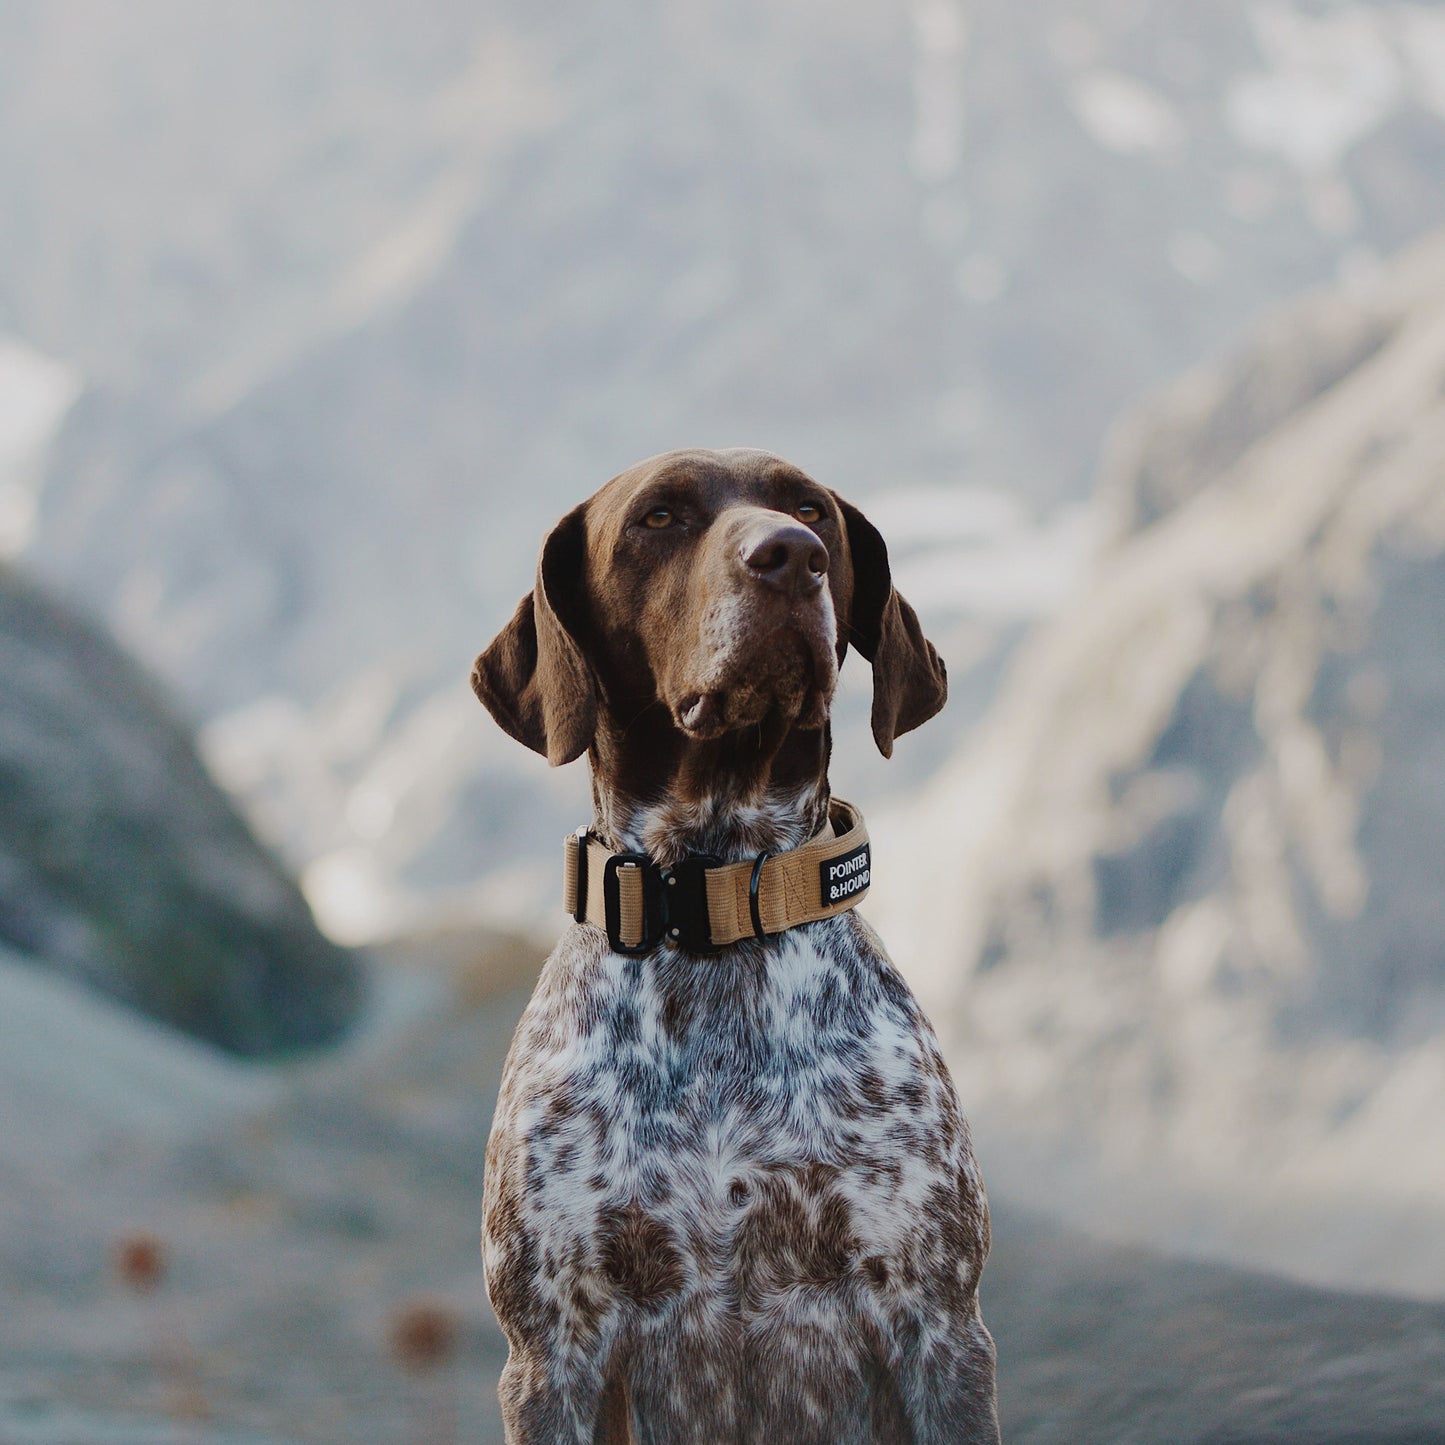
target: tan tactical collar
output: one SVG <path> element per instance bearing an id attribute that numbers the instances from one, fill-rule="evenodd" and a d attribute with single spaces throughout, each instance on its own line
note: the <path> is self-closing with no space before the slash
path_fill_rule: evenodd
<path id="1" fill-rule="evenodd" d="M 858 809 L 836 798 L 830 802 L 829 821 L 821 833 L 799 848 L 727 865 L 705 855 L 691 855 L 664 869 L 640 853 L 613 853 L 585 828 L 565 838 L 564 906 L 577 922 L 590 922 L 605 929 L 614 951 L 641 954 L 666 941 L 694 952 L 706 952 L 750 937 L 759 939 L 852 909 L 868 891 L 871 859 L 868 835 Z"/>

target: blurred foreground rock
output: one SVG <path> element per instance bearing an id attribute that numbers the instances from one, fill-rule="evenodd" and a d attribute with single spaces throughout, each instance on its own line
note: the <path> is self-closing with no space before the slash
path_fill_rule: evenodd
<path id="1" fill-rule="evenodd" d="M 145 1021 L 112 1009 L 110 1055 L 122 1059 L 154 1052 L 153 1082 L 169 1070 L 176 1090 L 204 1091 L 219 1111 L 177 1140 L 173 1120 L 138 1112 L 123 1148 L 108 1147 L 98 1126 L 95 1149 L 61 1160 L 43 1190 L 0 1163 L 0 1296 L 0 1441 L 7 1445 L 233 1445 L 305 1440 L 311 1445 L 383 1445 L 427 1438 L 426 1423 L 455 1417 L 458 1440 L 501 1445 L 495 1389 L 506 1346 L 486 1305 L 477 1244 L 484 1147 L 506 1047 L 527 990 L 515 978 L 482 1005 L 431 992 L 432 1005 L 386 1035 L 301 1067 L 248 1066 L 265 1095 L 248 1097 L 234 1087 L 235 1064 L 213 1055 L 211 1084 L 202 1088 L 203 1058 L 154 1049 Z M 1004 1203 L 995 1205 L 995 1247 L 984 1281 L 984 1310 L 998 1341 L 1005 1438 L 1013 1445 L 1199 1445 L 1224 1441 L 1362 1445 L 1445 1442 L 1445 1308 L 1315 1291 L 1252 1275 L 1101 1245 Z M 423 1378 L 395 1351 L 394 1332 L 419 1295 L 445 1314 L 456 1355 Z M 139 1229 L 165 1249 L 165 1275 L 147 1295 L 126 1290 L 111 1270 L 115 1241 Z M 84 1127 L 114 1118 L 109 1100 L 75 1094 L 71 1119 Z M 0 1119 L 25 1110 L 27 1080 L 0 1072 Z M 479 971 L 501 981 L 514 967 L 499 955 Z M 59 1039 L 56 1068 L 75 1062 Z"/>
<path id="2" fill-rule="evenodd" d="M 1274 322 L 1242 356 L 1186 378 L 1121 437 L 1101 498 L 1117 537 L 1073 606 L 1026 644 L 977 740 L 916 810 L 883 830 L 876 906 L 885 932 L 949 1033 L 965 1102 L 1001 1155 L 1024 1144 L 1032 1163 L 1008 1177 L 1095 1224 L 1281 1267 L 1333 1283 L 1445 1292 L 1445 715 L 1445 242 L 1436 239 L 1363 289 L 1317 296 Z"/>
<path id="3" fill-rule="evenodd" d="M 0 944 L 167 1023 L 240 1054 L 261 1054 L 333 1041 L 356 1018 L 361 999 L 361 979 L 353 958 L 319 933 L 298 888 L 255 840 L 233 806 L 204 770 L 186 731 L 137 668 L 97 630 L 0 566 Z"/>

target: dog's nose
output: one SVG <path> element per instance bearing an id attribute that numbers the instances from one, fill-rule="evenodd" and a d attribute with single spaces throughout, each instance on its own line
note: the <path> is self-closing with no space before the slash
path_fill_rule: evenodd
<path id="1" fill-rule="evenodd" d="M 745 539 L 740 548 L 740 559 L 747 572 L 765 585 L 791 595 L 800 595 L 821 586 L 830 561 L 827 549 L 815 533 L 800 524 L 788 523 L 769 528 L 760 535 L 754 534 Z"/>

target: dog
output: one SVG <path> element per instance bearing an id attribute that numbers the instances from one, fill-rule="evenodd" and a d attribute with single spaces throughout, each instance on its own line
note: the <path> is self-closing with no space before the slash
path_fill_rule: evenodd
<path id="1" fill-rule="evenodd" d="M 630 468 L 564 517 L 544 541 L 533 589 L 473 667 L 472 686 L 502 729 L 558 766 L 589 754 L 595 821 L 567 843 L 569 928 L 545 965 L 510 1049 L 486 1158 L 483 1250 L 488 1296 L 511 1346 L 499 1393 L 512 1445 L 717 1445 L 940 1445 L 998 1441 L 994 1344 L 979 1315 L 978 1288 L 990 1241 L 988 1204 L 963 1114 L 932 1029 L 874 933 L 852 908 L 871 876 L 861 819 L 829 794 L 830 702 L 850 644 L 873 665 L 872 732 L 882 753 L 944 705 L 946 669 L 891 579 L 885 541 L 857 509 L 775 455 L 744 450 L 671 452 Z"/>

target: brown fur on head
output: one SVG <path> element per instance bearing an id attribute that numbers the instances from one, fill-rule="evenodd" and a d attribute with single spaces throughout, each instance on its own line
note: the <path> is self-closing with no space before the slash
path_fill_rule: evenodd
<path id="1" fill-rule="evenodd" d="M 789 733 L 823 731 L 840 666 L 850 641 L 874 666 L 873 730 L 879 749 L 889 757 L 895 737 L 934 716 L 946 699 L 945 668 L 907 602 L 893 589 L 884 540 L 860 512 L 794 467 L 767 452 L 669 452 L 623 472 L 562 519 L 543 544 L 535 587 L 474 666 L 472 686 L 502 728 L 556 765 L 573 760 L 608 734 L 610 756 L 625 735 L 670 754 L 705 744 L 731 748 L 752 737 L 758 750 L 773 753 Z"/>

